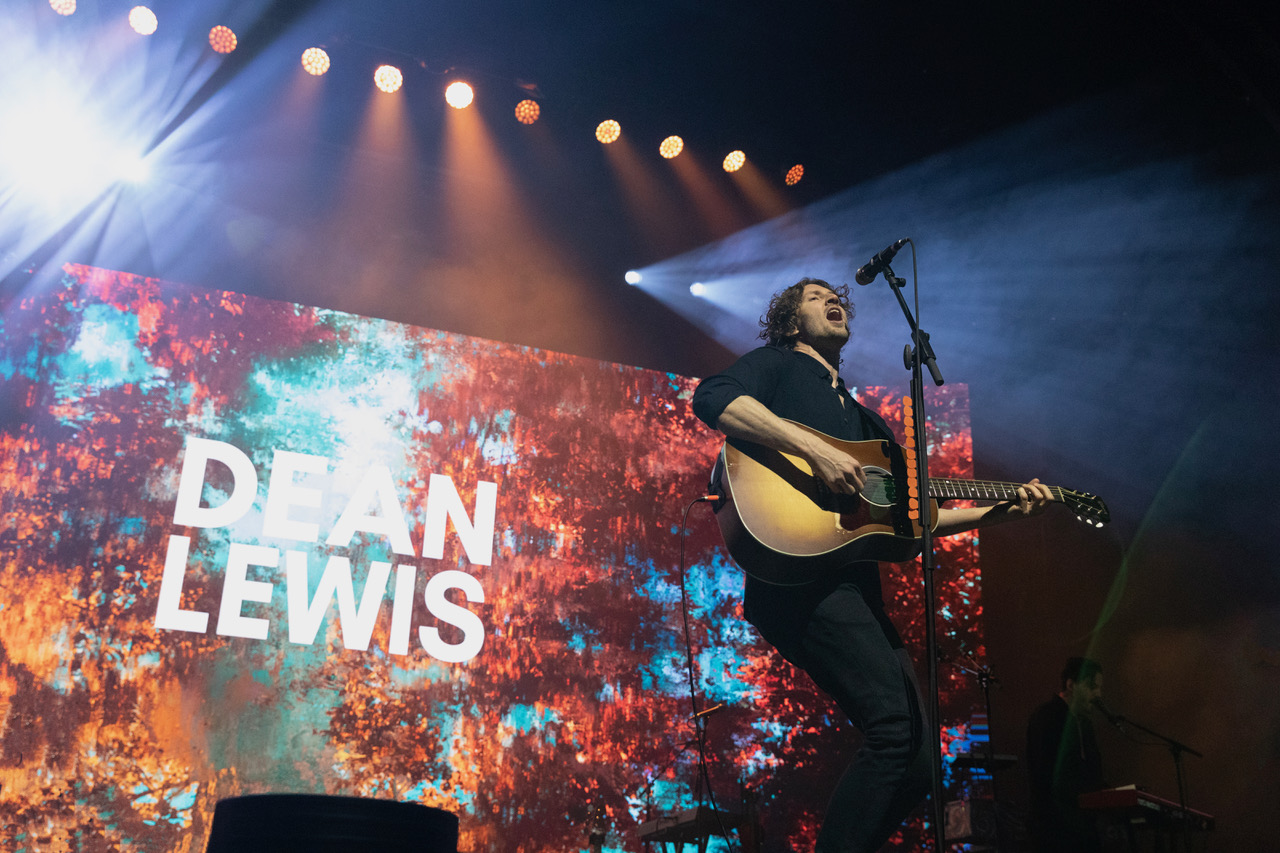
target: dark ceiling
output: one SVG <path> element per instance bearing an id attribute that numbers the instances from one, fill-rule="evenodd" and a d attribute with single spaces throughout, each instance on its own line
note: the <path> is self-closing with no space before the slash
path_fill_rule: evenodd
<path id="1" fill-rule="evenodd" d="M 102 101 L 147 105 L 135 123 L 151 127 L 164 174 L 146 193 L 109 195 L 62 230 L 10 242 L 4 273 L 66 258 L 68 253 L 107 266 L 679 372 L 704 373 L 728 354 L 652 298 L 620 285 L 621 273 L 697 248 L 765 218 L 717 167 L 724 154 L 739 147 L 794 210 L 1058 107 L 1144 82 L 1171 90 L 1195 89 L 1197 101 L 1250 117 L 1265 145 L 1275 148 L 1280 70 L 1273 8 L 1248 0 L 1216 2 L 941 3 L 607 2 L 564 0 L 555 3 L 279 0 L 257 3 L 155 2 L 161 29 L 146 41 L 123 29 L 129 2 L 82 3 L 74 17 L 62 19 L 36 0 L 5 12 L 16 32 L 33 33 L 33 57 L 60 53 Z M 564 270 L 486 271 L 483 284 L 508 308 L 478 312 L 456 293 L 479 285 L 457 271 L 476 264 L 444 243 L 449 213 L 444 197 L 442 84 L 462 76 L 476 85 L 476 105 L 542 234 L 557 246 Z M 415 151 L 416 177 L 405 178 L 356 139 L 371 99 L 370 71 L 386 61 L 406 70 L 402 99 Z M 640 235 L 592 130 L 604 118 L 618 119 L 666 198 L 660 234 Z M 324 219 L 339 198 L 339 177 L 364 162 L 393 190 L 409 189 L 401 221 L 370 237 Z M 654 152 L 662 137 L 679 134 L 726 204 L 719 217 L 707 217 Z M 305 121 L 282 112 L 302 47 L 324 44 L 334 59 Z M 583 337 L 569 303 L 577 300 L 591 316 L 630 320 L 618 334 Z M 229 24 L 242 36 L 239 50 L 225 58 L 211 54 L 205 36 L 213 23 Z M 544 116 L 533 130 L 511 120 L 514 102 L 532 94 Z M 144 240 L 113 239 L 93 216 L 109 217 L 116 232 L 147 232 Z M 780 177 L 795 162 L 807 170 L 799 186 L 784 189 Z M 1183 132 L 1197 134 L 1216 122 L 1200 115 Z M 648 343 L 652 327 L 666 330 L 661 348 Z M 382 286 L 352 286 L 362 272 Z M 869 245 L 898 234 L 866 235 Z"/>

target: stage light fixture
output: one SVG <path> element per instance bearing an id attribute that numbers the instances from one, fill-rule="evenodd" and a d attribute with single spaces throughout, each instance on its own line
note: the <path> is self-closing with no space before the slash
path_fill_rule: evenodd
<path id="1" fill-rule="evenodd" d="M 684 145 L 683 140 L 678 136 L 673 135 L 664 139 L 660 145 L 659 152 L 662 157 L 666 159 L 672 159 L 679 155 L 683 149 Z"/>
<path id="2" fill-rule="evenodd" d="M 158 25 L 158 20 L 154 12 L 145 6 L 135 6 L 129 11 L 128 20 L 131 28 L 141 35 L 150 35 L 156 32 Z"/>
<path id="3" fill-rule="evenodd" d="M 470 85 L 462 81 L 456 81 L 448 86 L 445 91 L 445 98 L 447 103 L 455 109 L 464 109 L 472 104 L 474 97 L 474 91 Z"/>
<path id="4" fill-rule="evenodd" d="M 50 6 L 58 15 L 68 16 L 72 14 L 76 11 L 76 0 L 50 0 Z"/>
<path id="5" fill-rule="evenodd" d="M 0 184 L 11 184 L 21 197 L 27 197 L 50 210 L 64 209 L 85 202 L 119 181 L 138 182 L 146 178 L 148 166 L 132 141 L 117 136 L 95 107 L 70 94 L 72 87 L 55 78 L 43 81 L 36 91 L 25 94 L 14 93 L 0 102 Z"/>
<path id="6" fill-rule="evenodd" d="M 209 43 L 214 51 L 221 54 L 229 54 L 236 49 L 238 42 L 236 35 L 230 28 L 223 25 L 216 25 L 209 32 Z"/>
<path id="7" fill-rule="evenodd" d="M 595 135 L 598 141 L 604 144 L 609 144 L 615 141 L 620 137 L 621 129 L 620 124 L 614 120 L 607 120 L 600 123 L 596 128 Z"/>
<path id="8" fill-rule="evenodd" d="M 515 109 L 515 116 L 518 121 L 523 124 L 530 125 L 536 122 L 540 116 L 540 105 L 535 101 L 530 99 L 526 99 L 519 102 Z"/>
<path id="9" fill-rule="evenodd" d="M 386 93 L 393 93 L 399 90 L 403 84 L 403 74 L 398 68 L 388 65 L 382 65 L 375 70 L 374 80 L 377 88 Z"/>
<path id="10" fill-rule="evenodd" d="M 690 292 L 693 296 L 700 297 L 705 295 L 707 289 L 705 284 L 701 282 L 693 282 L 689 288 Z"/>
<path id="11" fill-rule="evenodd" d="M 304 51 L 301 58 L 301 64 L 305 71 L 314 76 L 320 76 L 327 72 L 330 66 L 330 60 L 328 54 L 320 47 L 311 47 Z"/>
<path id="12" fill-rule="evenodd" d="M 641 283 L 643 279 L 642 275 L 639 271 L 633 270 L 628 270 L 624 276 L 624 280 L 631 285 L 637 285 Z"/>
<path id="13" fill-rule="evenodd" d="M 725 171 L 730 173 L 740 170 L 745 163 L 746 159 L 744 152 L 740 150 L 736 150 L 731 152 L 724 158 L 723 167 Z"/>
<path id="14" fill-rule="evenodd" d="M 805 170 L 801 164 L 796 164 L 788 170 L 784 178 L 786 186 L 793 186 L 799 183 Z"/>

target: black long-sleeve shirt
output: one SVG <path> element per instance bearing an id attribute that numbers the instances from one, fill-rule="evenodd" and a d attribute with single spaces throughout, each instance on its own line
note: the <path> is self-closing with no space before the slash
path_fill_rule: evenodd
<path id="1" fill-rule="evenodd" d="M 697 416 L 713 429 L 725 408 L 740 396 L 752 396 L 777 416 L 802 424 L 836 438 L 848 441 L 885 439 L 895 441 L 891 430 L 879 415 L 860 405 L 848 392 L 842 379 L 833 387 L 828 369 L 810 354 L 771 345 L 749 351 L 723 372 L 703 380 L 695 391 L 692 408 Z M 749 620 L 758 624 L 759 608 L 787 602 L 798 618 L 840 582 L 853 582 L 866 600 L 879 611 L 883 606 L 878 563 L 856 562 L 827 578 L 799 588 L 781 588 L 747 577 L 744 607 Z M 892 638 L 899 645 L 895 632 Z"/>
<path id="2" fill-rule="evenodd" d="M 737 397 L 745 395 L 755 398 L 776 415 L 805 425 L 842 440 L 854 441 L 878 439 L 894 440 L 891 431 L 880 416 L 857 403 L 848 392 L 842 378 L 834 388 L 826 367 L 809 354 L 775 346 L 765 346 L 746 353 L 725 371 L 702 381 L 695 392 L 693 406 L 695 414 L 712 428 L 725 408 Z"/>

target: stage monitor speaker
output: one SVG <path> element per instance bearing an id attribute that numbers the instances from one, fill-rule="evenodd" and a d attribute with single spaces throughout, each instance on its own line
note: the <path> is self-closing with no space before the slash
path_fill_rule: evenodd
<path id="1" fill-rule="evenodd" d="M 448 811 L 418 804 L 344 796 L 292 794 L 259 794 L 227 798 L 217 802 L 206 853 L 358 853 L 369 850 L 381 853 L 457 853 L 458 818 Z"/>

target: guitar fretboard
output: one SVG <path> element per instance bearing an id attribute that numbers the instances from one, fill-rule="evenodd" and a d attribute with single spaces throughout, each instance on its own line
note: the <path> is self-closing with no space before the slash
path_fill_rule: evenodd
<path id="1" fill-rule="evenodd" d="M 1023 485 L 1018 483 L 979 480 L 964 480 L 944 478 L 932 478 L 929 482 L 931 497 L 940 500 L 956 499 L 1005 501 L 1018 499 L 1017 490 Z M 1050 486 L 1050 489 L 1056 500 L 1063 500 L 1062 488 Z"/>

